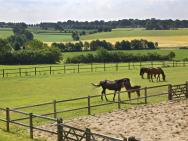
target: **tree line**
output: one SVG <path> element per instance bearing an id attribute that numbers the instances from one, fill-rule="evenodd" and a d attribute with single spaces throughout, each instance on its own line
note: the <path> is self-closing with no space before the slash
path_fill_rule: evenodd
<path id="1" fill-rule="evenodd" d="M 96 30 L 98 32 L 108 32 L 112 30 L 110 29 L 117 28 L 145 28 L 149 30 L 164 30 L 180 28 L 188 28 L 188 20 L 171 20 L 173 19 L 162 20 L 153 18 L 151 19 L 140 20 L 138 19 L 124 19 L 116 21 L 102 21 L 104 20 L 97 21 L 99 20 L 89 22 L 87 21 L 75 21 L 69 20 L 65 22 L 56 22 L 58 23 L 45 22 L 38 24 L 28 24 L 27 26 L 31 27 L 35 27 L 45 29 L 50 29 L 52 28 L 56 30 L 62 31 L 66 29 L 83 29 L 87 30 L 92 29 Z M 0 27 L 12 27 L 19 24 L 26 24 L 24 23 L 10 23 L 0 22 Z"/>
<path id="2" fill-rule="evenodd" d="M 0 64 L 42 64 L 55 63 L 60 61 L 62 53 L 61 52 L 58 48 L 52 48 L 54 47 L 49 48 L 47 45 L 40 41 L 33 39 L 33 37 L 32 33 L 27 30 L 26 31 L 26 26 L 24 24 L 20 24 L 13 27 L 13 31 L 14 35 L 12 35 L 6 39 L 0 39 Z"/>
<path id="3" fill-rule="evenodd" d="M 142 40 L 137 40 L 127 41 L 123 40 L 120 42 L 118 41 L 114 44 L 111 43 L 104 40 L 94 40 L 90 42 L 84 42 L 80 41 L 75 43 L 68 42 L 70 43 L 52 43 L 52 47 L 57 48 L 61 50 L 61 52 L 72 52 L 89 51 L 95 51 L 100 48 L 103 48 L 107 50 L 134 50 L 151 49 L 157 49 L 158 45 L 158 43 L 157 42 L 153 42 L 141 39 Z"/>
<path id="4" fill-rule="evenodd" d="M 117 51 L 110 51 L 101 48 L 96 51 L 96 53 L 89 53 L 76 56 L 70 57 L 69 56 L 66 60 L 66 63 L 105 63 L 122 62 L 131 62 L 148 61 L 162 61 L 171 60 L 176 56 L 174 52 L 170 52 L 169 54 L 163 54 L 163 55 L 156 53 L 149 53 L 141 55 L 142 54 L 136 54 L 128 53 Z"/>

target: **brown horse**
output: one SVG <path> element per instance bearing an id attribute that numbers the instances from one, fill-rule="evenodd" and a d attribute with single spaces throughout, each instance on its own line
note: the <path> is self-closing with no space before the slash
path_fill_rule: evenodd
<path id="1" fill-rule="evenodd" d="M 132 86 L 128 84 L 126 85 L 124 85 L 128 93 L 129 101 L 131 98 L 131 94 L 132 92 L 136 92 L 137 93 L 137 97 L 140 98 L 140 90 L 141 86 L 135 85 L 137 86 Z"/>
<path id="2" fill-rule="evenodd" d="M 116 93 L 121 91 L 121 88 L 125 86 L 126 85 L 130 85 L 130 79 L 126 78 L 122 78 L 124 79 L 114 80 L 115 81 L 106 80 L 100 81 L 99 84 L 95 84 L 91 83 L 93 86 L 98 87 L 102 87 L 103 91 L 102 89 L 101 96 L 102 101 L 103 99 L 103 97 L 104 95 L 107 102 L 108 100 L 106 96 L 106 89 L 110 90 L 114 90 L 114 94 L 113 101 L 115 101 L 115 99 Z"/>
<path id="3" fill-rule="evenodd" d="M 136 86 L 132 87 L 130 83 L 130 79 L 128 78 L 122 78 L 124 79 L 114 80 L 115 81 L 106 80 L 100 81 L 100 83 L 99 84 L 95 84 L 91 83 L 93 86 L 98 87 L 102 87 L 103 89 L 101 93 L 101 98 L 103 101 L 103 97 L 104 95 L 107 102 L 108 100 L 106 96 L 106 89 L 112 90 L 116 91 L 114 93 L 113 101 L 115 101 L 115 97 L 117 92 L 120 92 L 122 87 L 125 87 L 128 93 L 128 96 L 130 100 L 131 98 L 131 94 L 132 92 L 136 92 L 139 98 L 140 96 L 140 86 Z"/>
<path id="4" fill-rule="evenodd" d="M 144 78 L 144 74 L 147 73 L 147 77 L 149 80 L 149 77 L 148 72 L 150 68 L 147 68 L 144 67 L 140 68 L 140 75 L 142 78 L 143 80 Z"/>
<path id="5" fill-rule="evenodd" d="M 160 81 L 160 75 L 162 75 L 162 78 L 164 82 L 166 78 L 166 76 L 163 70 L 161 69 L 163 68 L 158 67 L 156 68 L 150 68 L 148 72 L 149 80 L 153 82 L 153 76 L 156 77 L 157 82 L 158 81 Z"/>

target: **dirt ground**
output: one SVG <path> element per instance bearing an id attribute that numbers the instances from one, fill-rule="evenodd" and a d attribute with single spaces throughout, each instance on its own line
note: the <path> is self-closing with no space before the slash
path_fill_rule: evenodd
<path id="1" fill-rule="evenodd" d="M 92 132 L 106 134 L 104 135 L 109 135 L 115 137 L 121 138 L 125 137 L 134 136 L 139 139 L 143 141 L 188 141 L 188 101 L 178 101 L 174 102 L 162 103 L 155 105 L 138 106 L 134 108 L 126 110 L 120 110 L 109 113 L 106 113 L 93 116 L 88 116 L 82 117 L 67 121 L 64 123 L 81 129 L 90 128 Z M 50 141 L 55 139 L 55 137 L 49 134 L 45 134 L 41 132 L 35 131 L 35 136 L 42 137 Z M 56 127 L 52 125 L 44 125 L 43 128 L 50 129 L 55 131 Z"/>

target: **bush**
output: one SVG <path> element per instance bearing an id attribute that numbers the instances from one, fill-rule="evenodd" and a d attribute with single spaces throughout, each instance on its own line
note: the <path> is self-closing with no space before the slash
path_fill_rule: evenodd
<path id="1" fill-rule="evenodd" d="M 62 57 L 60 50 L 53 48 L 44 48 L 46 49 L 34 50 L 23 50 L 15 51 L 11 53 L 6 53 L 0 56 L 1 61 L 0 62 L 2 64 L 34 64 L 52 64 L 56 63 L 60 61 Z"/>
<path id="2" fill-rule="evenodd" d="M 157 53 L 149 53 L 144 55 L 136 54 L 127 53 L 121 52 L 111 52 L 104 49 L 98 49 L 95 55 L 91 54 L 81 55 L 67 58 L 66 63 L 86 63 L 99 62 L 97 63 L 106 62 L 130 62 L 147 61 L 155 61 L 170 60 L 176 56 L 172 56 L 172 53 L 165 55 L 161 55 Z"/>

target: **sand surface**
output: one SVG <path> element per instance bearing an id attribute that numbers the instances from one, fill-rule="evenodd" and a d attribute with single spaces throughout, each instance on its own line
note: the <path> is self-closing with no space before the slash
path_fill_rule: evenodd
<path id="1" fill-rule="evenodd" d="M 178 102 L 172 102 L 156 104 L 157 105 L 138 106 L 134 108 L 126 110 L 120 110 L 109 113 L 106 113 L 93 116 L 88 116 L 82 117 L 67 121 L 65 121 L 66 124 L 82 129 L 89 128 L 96 133 L 100 133 L 111 136 L 120 138 L 125 137 L 134 136 L 144 141 L 188 141 L 188 101 L 180 101 Z M 36 131 L 35 134 L 36 136 L 43 137 L 50 141 L 55 139 L 56 137 L 52 136 L 52 135 L 41 132 Z M 56 127 L 52 125 L 44 125 L 43 128 L 50 129 L 56 132 Z"/>

